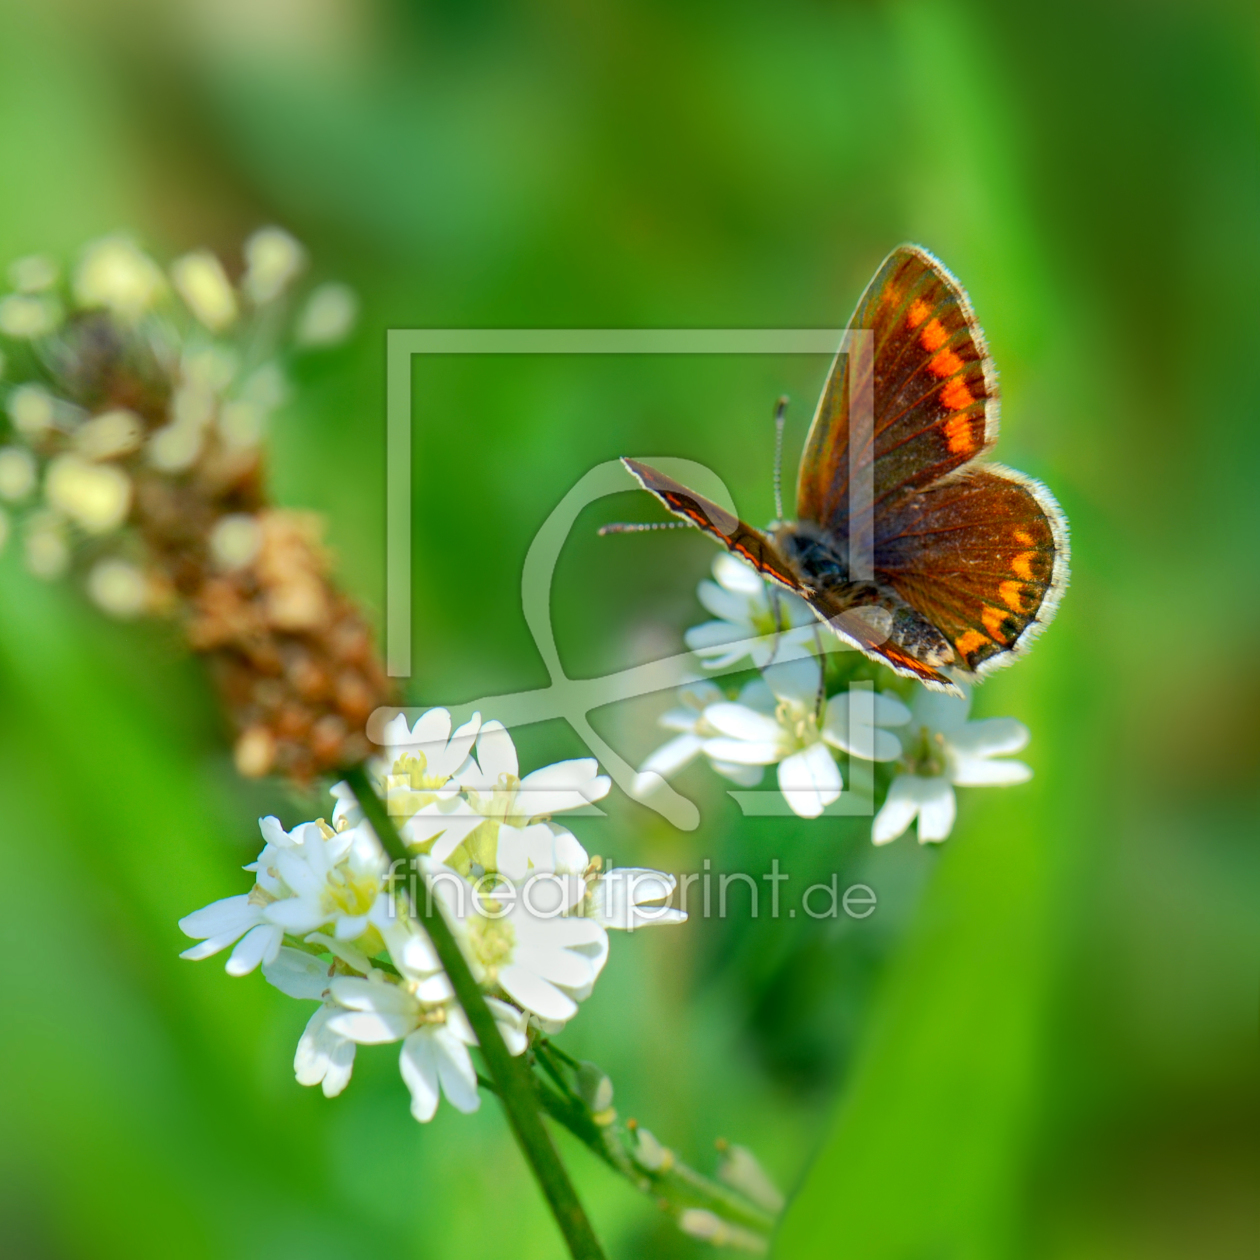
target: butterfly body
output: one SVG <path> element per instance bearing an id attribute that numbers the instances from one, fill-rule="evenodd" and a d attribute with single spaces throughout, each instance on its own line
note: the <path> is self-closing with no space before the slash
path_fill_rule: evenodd
<path id="1" fill-rule="evenodd" d="M 935 690 L 958 691 L 957 677 L 978 677 L 1016 658 L 1052 617 L 1067 581 L 1067 522 L 1047 489 L 1029 477 L 983 460 L 998 439 L 997 375 L 962 285 L 932 255 L 916 246 L 901 246 L 886 259 L 859 303 L 850 324 L 851 334 L 868 335 L 865 355 L 843 347 L 832 366 L 807 439 L 798 476 L 797 519 L 759 532 L 719 506 L 637 460 L 624 460 L 629 471 L 674 514 L 702 529 L 766 577 L 801 596 L 833 631 L 871 657 Z"/>

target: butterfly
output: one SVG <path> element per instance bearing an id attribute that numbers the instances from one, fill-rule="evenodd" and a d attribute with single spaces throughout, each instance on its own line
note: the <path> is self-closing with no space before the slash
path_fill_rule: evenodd
<path id="1" fill-rule="evenodd" d="M 764 533 L 639 460 L 622 460 L 632 475 L 672 513 L 706 532 L 772 582 L 804 598 L 821 622 L 869 657 L 935 690 L 960 694 L 959 679 L 977 679 L 1017 658 L 1052 618 L 1068 581 L 1068 523 L 1048 488 L 1028 476 L 985 460 L 997 441 L 999 401 L 996 371 L 965 290 L 939 260 L 920 246 L 902 245 L 884 261 L 859 302 L 840 351 L 833 362 L 807 437 L 799 469 L 796 521 L 777 521 Z"/>

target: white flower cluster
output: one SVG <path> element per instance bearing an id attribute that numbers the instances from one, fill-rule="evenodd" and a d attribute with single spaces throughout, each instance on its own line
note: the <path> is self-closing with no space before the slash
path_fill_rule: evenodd
<path id="1" fill-rule="evenodd" d="M 590 994 L 608 956 L 608 930 L 682 921 L 686 915 L 663 904 L 676 887 L 672 876 L 636 867 L 604 871 L 568 830 L 550 821 L 550 815 L 591 803 L 607 793 L 610 783 L 590 760 L 565 761 L 520 778 L 515 748 L 502 724 L 474 719 L 454 732 L 448 711 L 433 708 L 410 727 L 401 714 L 387 727 L 384 755 L 373 767 L 375 779 L 423 874 L 413 895 L 434 897 L 451 924 L 512 1053 L 525 1050 L 529 1026 L 556 1033 Z M 332 822 L 305 822 L 287 832 L 274 817 L 260 821 L 266 847 L 248 869 L 256 876 L 252 891 L 210 904 L 180 921 L 183 932 L 199 941 L 182 956 L 198 960 L 232 947 L 226 970 L 239 977 L 261 966 L 266 979 L 289 996 L 320 1002 L 299 1042 L 295 1062 L 296 1079 L 333 1097 L 347 1086 L 357 1045 L 401 1042 L 400 1067 L 418 1121 L 433 1117 L 441 1094 L 464 1113 L 478 1107 L 476 1075 L 468 1049 L 476 1040 L 404 888 L 394 888 L 386 855 L 346 785 L 338 785 Z"/>
<path id="2" fill-rule="evenodd" d="M 941 841 L 949 836 L 956 812 L 954 786 L 1006 785 L 1025 781 L 1033 773 L 1024 763 L 1002 758 L 1025 747 L 1030 734 L 1020 722 L 1007 718 L 968 722 L 970 700 L 929 691 L 917 685 L 909 706 L 896 694 L 843 690 L 827 697 L 820 649 L 818 624 L 805 601 L 788 592 L 771 589 L 753 569 L 723 552 L 713 562 L 714 582 L 701 582 L 698 598 L 717 619 L 688 630 L 685 641 L 709 668 L 726 668 L 748 657 L 760 673 L 732 699 L 711 680 L 700 679 L 679 690 L 680 705 L 661 716 L 661 725 L 676 734 L 644 761 L 634 785 L 634 795 L 647 800 L 664 780 L 702 755 L 719 774 L 746 788 L 760 784 L 767 766 L 776 765 L 778 785 L 792 811 L 803 818 L 818 818 L 843 792 L 843 777 L 834 753 L 875 762 L 895 763 L 895 775 L 873 825 L 872 838 L 879 845 L 897 838 L 916 820 L 920 842 Z"/>
<path id="3" fill-rule="evenodd" d="M 123 548 L 99 555 L 133 514 L 137 479 L 153 472 L 181 476 L 213 449 L 227 457 L 256 448 L 272 412 L 285 400 L 285 383 L 279 365 L 271 359 L 279 304 L 306 266 L 306 253 L 295 239 L 277 227 L 256 231 L 245 243 L 242 275 L 235 285 L 214 253 L 199 249 L 176 260 L 166 272 L 127 235 L 113 235 L 89 243 L 66 279 L 52 260 L 38 255 L 19 259 L 9 267 L 10 292 L 0 294 L 0 337 L 12 343 L 7 362 L 20 378 L 6 383 L 6 356 L 0 352 L 0 395 L 9 433 L 0 436 L 0 502 L 0 546 L 9 532 L 9 511 L 20 512 L 25 565 L 37 577 L 57 578 L 68 569 L 76 544 L 88 543 L 98 557 L 87 577 L 87 592 L 105 611 L 122 618 L 161 608 L 169 593 Z M 325 284 L 312 291 L 292 323 L 292 341 L 301 348 L 332 344 L 348 334 L 356 314 L 353 294 L 343 286 Z M 134 372 L 137 379 L 120 384 L 95 378 L 107 360 Z"/>

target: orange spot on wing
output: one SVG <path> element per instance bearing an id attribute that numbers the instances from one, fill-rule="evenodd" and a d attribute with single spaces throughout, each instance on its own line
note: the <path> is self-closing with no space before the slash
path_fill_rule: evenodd
<path id="1" fill-rule="evenodd" d="M 1003 629 L 1007 614 L 1004 610 L 989 606 L 982 608 L 981 621 L 992 638 L 1001 644 L 1007 640 Z"/>
<path id="2" fill-rule="evenodd" d="M 955 414 L 943 427 L 943 431 L 948 443 L 949 450 L 956 454 L 968 454 L 975 448 L 971 433 L 971 420 L 966 414 Z"/>
<path id="3" fill-rule="evenodd" d="M 1020 582 L 1009 580 L 1002 582 L 999 586 L 999 594 L 1002 599 L 1015 613 L 1023 613 L 1023 588 Z"/>
<path id="4" fill-rule="evenodd" d="M 928 363 L 929 370 L 938 377 L 943 378 L 952 376 L 963 367 L 963 363 L 959 356 L 951 350 L 945 349 L 936 354 Z"/>
<path id="5" fill-rule="evenodd" d="M 911 329 L 917 328 L 930 315 L 931 307 L 921 299 L 915 299 L 911 304 L 907 313 L 907 327 Z"/>
<path id="6" fill-rule="evenodd" d="M 965 658 L 969 656 L 990 641 L 985 636 L 973 629 L 967 631 L 955 640 L 955 646 L 960 655 Z"/>
<path id="7" fill-rule="evenodd" d="M 1017 554 L 1011 561 L 1011 569 L 1019 577 L 1027 581 L 1033 580 L 1034 576 L 1031 562 L 1036 559 L 1037 555 L 1036 551 L 1028 551 Z M 1017 530 L 1014 535 L 1018 541 L 1023 541 L 1026 536 L 1025 531 Z"/>
<path id="8" fill-rule="evenodd" d="M 970 406 L 975 400 L 963 378 L 956 378 L 948 382 L 943 388 L 940 396 L 945 405 L 952 410 L 962 410 Z"/>
<path id="9" fill-rule="evenodd" d="M 927 352 L 931 353 L 940 349 L 948 339 L 948 334 L 939 319 L 932 319 L 926 324 L 920 335 L 920 343 Z"/>
<path id="10" fill-rule="evenodd" d="M 1013 536 L 1016 542 L 1024 546 L 1029 546 L 1033 544 L 1033 536 L 1026 530 L 1021 528 L 1013 531 Z"/>

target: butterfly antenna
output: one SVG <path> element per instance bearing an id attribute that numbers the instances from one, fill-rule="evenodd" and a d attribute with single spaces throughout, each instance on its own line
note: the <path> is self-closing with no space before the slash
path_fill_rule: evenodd
<path id="1" fill-rule="evenodd" d="M 781 488 L 782 454 L 786 410 L 789 403 L 789 396 L 783 395 L 778 400 L 774 414 L 774 420 L 776 432 L 775 443 L 774 476 L 774 492 L 776 519 L 781 522 L 784 518 Z"/>
<path id="2" fill-rule="evenodd" d="M 600 527 L 598 531 L 600 537 L 616 534 L 645 532 L 683 528 L 691 528 L 690 523 L 683 521 L 673 521 L 669 522 L 645 523 L 611 523 Z"/>

